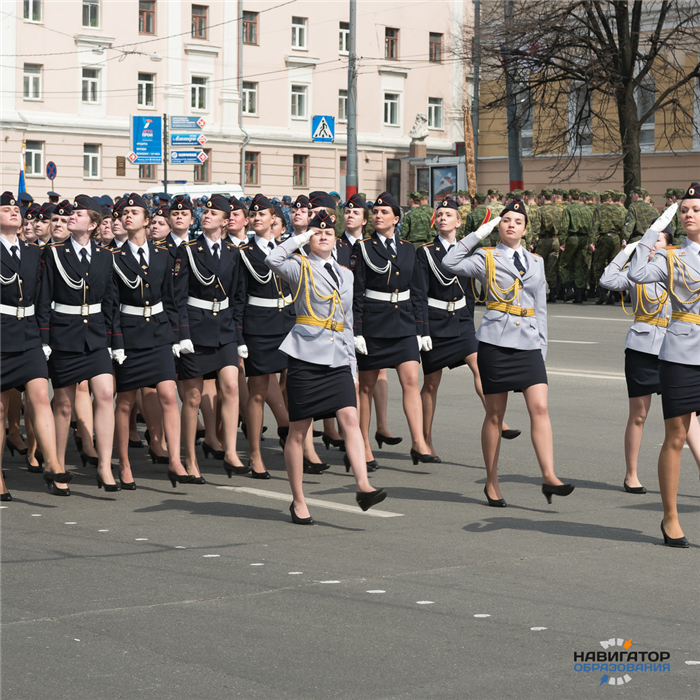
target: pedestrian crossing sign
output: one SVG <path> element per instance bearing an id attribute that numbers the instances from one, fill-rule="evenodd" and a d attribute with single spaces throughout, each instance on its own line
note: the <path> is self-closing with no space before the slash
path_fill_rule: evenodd
<path id="1" fill-rule="evenodd" d="M 333 116 L 325 115 L 317 115 L 313 117 L 312 124 L 312 140 L 315 142 L 333 142 L 335 134 L 335 121 Z"/>

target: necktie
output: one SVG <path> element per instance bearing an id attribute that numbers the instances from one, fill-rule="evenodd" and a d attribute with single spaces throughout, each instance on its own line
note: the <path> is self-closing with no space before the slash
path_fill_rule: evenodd
<path id="1" fill-rule="evenodd" d="M 393 242 L 393 239 L 387 239 L 386 245 L 387 249 L 391 254 L 395 254 L 395 250 Z"/>
<path id="2" fill-rule="evenodd" d="M 327 271 L 333 280 L 335 284 L 335 285 L 339 287 L 339 281 L 331 263 L 327 263 L 323 266 Z"/>
<path id="3" fill-rule="evenodd" d="M 447 249 L 447 252 L 451 251 L 451 249 L 456 245 L 453 243 L 449 245 Z"/>
<path id="4" fill-rule="evenodd" d="M 139 257 L 139 261 L 142 267 L 143 268 L 149 267 L 148 266 L 145 259 L 145 253 L 143 248 L 139 246 L 138 253 Z"/>
<path id="5" fill-rule="evenodd" d="M 218 243 L 214 243 L 212 247 L 212 251 L 214 256 L 218 261 L 219 257 L 219 243 L 217 242 Z"/>
<path id="6" fill-rule="evenodd" d="M 81 258 L 81 263 L 85 271 L 89 271 L 89 262 L 87 256 L 87 250 L 86 248 L 82 248 L 80 252 Z"/>
<path id="7" fill-rule="evenodd" d="M 526 271 L 517 251 L 515 251 L 513 258 L 514 265 L 521 275 L 524 275 Z"/>
<path id="8" fill-rule="evenodd" d="M 14 245 L 10 248 L 13 259 L 19 264 L 20 261 L 18 251 L 19 250 L 17 245 Z"/>
<path id="9" fill-rule="evenodd" d="M 268 248 L 271 253 L 274 249 L 274 244 L 271 240 L 268 244 Z"/>

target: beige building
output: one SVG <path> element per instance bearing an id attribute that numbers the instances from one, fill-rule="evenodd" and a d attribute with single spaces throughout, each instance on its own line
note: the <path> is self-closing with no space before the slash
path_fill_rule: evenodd
<path id="1" fill-rule="evenodd" d="M 319 189 L 344 191 L 349 7 L 348 1 L 283 3 L 271 1 L 195 0 L 197 4 L 175 0 L 0 0 L 2 29 L 1 105 L 2 143 L 2 188 L 16 191 L 22 143 L 26 142 L 26 186 L 38 200 L 51 188 L 68 198 L 80 192 L 116 194 L 159 186 L 164 177 L 164 165 L 131 165 L 130 116 L 192 116 L 204 119 L 206 161 L 201 165 L 168 165 L 167 179 L 201 183 L 243 183 L 247 195 L 260 190 L 273 197 Z M 396 3 L 357 0 L 359 189 L 371 197 L 388 188 L 403 200 L 414 185 L 408 178 L 409 132 L 419 112 L 428 116 L 427 154 L 452 155 L 455 142 L 462 141 L 462 106 L 466 84 L 462 63 L 450 54 L 464 23 L 471 24 L 471 1 L 437 0 Z M 311 128 L 314 114 L 335 117 L 335 143 L 312 143 Z M 58 174 L 53 184 L 45 175 L 47 162 L 55 162 Z M 241 148 L 245 142 L 245 176 L 241 178 Z"/>

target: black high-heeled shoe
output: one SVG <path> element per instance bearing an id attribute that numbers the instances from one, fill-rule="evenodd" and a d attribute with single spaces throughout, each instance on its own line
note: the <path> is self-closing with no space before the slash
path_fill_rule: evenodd
<path id="1" fill-rule="evenodd" d="M 380 468 L 376 460 L 369 461 L 371 462 L 366 462 L 366 468 L 368 473 L 377 471 Z M 351 465 L 350 460 L 346 453 L 343 458 L 344 466 L 345 464 L 346 473 L 349 473 L 351 469 Z"/>
<path id="2" fill-rule="evenodd" d="M 356 500 L 358 504 L 363 511 L 366 511 L 373 506 L 383 501 L 387 496 L 387 492 L 383 489 L 379 489 L 369 493 L 357 492 L 356 495 Z"/>
<path id="3" fill-rule="evenodd" d="M 309 474 L 322 474 L 325 470 L 329 469 L 331 465 L 326 463 L 313 463 L 305 457 L 303 457 L 303 472 Z"/>
<path id="4" fill-rule="evenodd" d="M 324 431 L 314 430 L 312 432 L 312 437 L 315 438 L 321 437 L 324 433 L 322 432 Z"/>
<path id="5" fill-rule="evenodd" d="M 437 455 L 425 454 L 421 454 L 412 448 L 410 449 L 410 455 L 414 465 L 416 465 L 420 462 L 421 463 L 441 463 L 441 459 Z"/>
<path id="6" fill-rule="evenodd" d="M 507 507 L 507 503 L 504 498 L 497 499 L 493 499 L 488 495 L 487 486 L 484 486 L 484 495 L 486 496 L 489 506 L 494 507 L 498 507 L 500 508 Z"/>
<path id="7" fill-rule="evenodd" d="M 107 492 L 117 492 L 121 490 L 121 487 L 117 484 L 108 484 L 104 482 L 99 475 L 100 474 L 95 474 L 96 481 L 98 489 L 103 488 Z"/>
<path id="8" fill-rule="evenodd" d="M 292 503 L 289 510 L 290 510 L 292 521 L 294 524 L 307 525 L 311 525 L 316 523 L 310 515 L 308 518 L 301 518 L 297 516 L 294 508 L 294 504 Z"/>
<path id="9" fill-rule="evenodd" d="M 200 475 L 199 477 L 191 476 L 190 482 L 188 483 L 200 485 L 206 484 L 206 481 L 204 477 Z"/>
<path id="10" fill-rule="evenodd" d="M 204 439 L 206 433 L 206 429 L 197 429 L 195 439 L 200 441 Z"/>
<path id="11" fill-rule="evenodd" d="M 144 434 L 144 438 L 148 446 L 149 445 L 150 447 L 150 433 L 148 429 L 147 428 Z"/>
<path id="12" fill-rule="evenodd" d="M 508 429 L 506 430 L 502 430 L 501 436 L 503 439 L 510 440 L 517 438 L 521 433 L 521 431 L 517 429 Z"/>
<path id="13" fill-rule="evenodd" d="M 90 456 L 85 453 L 81 451 L 80 454 L 82 465 L 85 468 L 87 464 L 97 467 L 98 463 L 98 456 Z"/>
<path id="14" fill-rule="evenodd" d="M 575 487 L 571 484 L 553 485 L 542 483 L 542 492 L 550 505 L 552 502 L 552 495 L 556 495 L 564 497 L 570 495 L 573 491 Z"/>
<path id="15" fill-rule="evenodd" d="M 330 446 L 338 448 L 342 451 L 345 451 L 345 440 L 341 438 L 342 439 L 334 439 L 322 432 L 322 441 L 325 446 L 326 450 L 328 450 Z"/>
<path id="16" fill-rule="evenodd" d="M 43 463 L 43 457 L 40 452 L 36 451 L 34 456 L 38 463 L 37 465 L 34 465 L 29 462 L 29 456 L 26 457 L 27 470 L 31 473 L 42 473 L 44 470 L 42 465 Z"/>
<path id="17" fill-rule="evenodd" d="M 132 440 L 130 437 L 128 441 L 128 446 L 131 448 L 143 448 L 143 443 L 140 439 L 138 440 Z"/>
<path id="18" fill-rule="evenodd" d="M 672 538 L 667 535 L 664 528 L 662 519 L 661 526 L 661 530 L 664 540 L 664 545 L 666 546 L 678 548 L 689 548 L 689 542 L 685 536 L 678 538 Z"/>
<path id="19" fill-rule="evenodd" d="M 11 456 L 15 456 L 14 455 L 16 451 L 20 456 L 25 456 L 28 452 L 28 447 L 22 448 L 24 449 L 18 447 L 11 442 L 9 438 L 6 438 L 6 443 L 9 450 L 10 450 Z"/>
<path id="20" fill-rule="evenodd" d="M 162 456 L 157 455 L 150 447 L 149 449 L 149 456 L 153 464 L 165 464 L 169 466 L 170 462 L 168 455 Z"/>
<path id="21" fill-rule="evenodd" d="M 645 494 L 648 492 L 644 486 L 636 487 L 629 487 L 625 479 L 623 482 L 624 490 L 629 493 L 634 494 Z"/>
<path id="22" fill-rule="evenodd" d="M 123 480 L 120 476 L 119 478 L 119 482 L 122 490 L 136 490 L 136 485 L 135 481 L 127 482 L 123 481 Z"/>
<path id="23" fill-rule="evenodd" d="M 271 476 L 267 470 L 260 472 L 256 472 L 252 467 L 252 466 L 249 460 L 248 465 L 250 469 L 250 476 L 255 479 L 266 480 L 271 479 Z"/>
<path id="24" fill-rule="evenodd" d="M 4 493 L 0 493 L 0 501 L 4 502 L 8 502 L 13 500 L 10 492 L 8 491 Z"/>
<path id="25" fill-rule="evenodd" d="M 193 477 L 189 474 L 181 475 L 169 470 L 167 472 L 167 477 L 170 481 L 173 488 L 176 488 L 177 483 L 184 484 L 191 483 Z"/>
<path id="26" fill-rule="evenodd" d="M 47 471 L 44 471 L 42 476 L 44 481 L 48 484 L 53 482 L 62 483 L 69 483 L 73 478 L 73 474 L 69 472 L 55 473 Z"/>
<path id="27" fill-rule="evenodd" d="M 225 457 L 225 451 L 221 450 L 216 450 L 207 443 L 206 442 L 202 442 L 201 446 L 204 453 L 205 457 L 214 459 L 219 460 L 223 460 Z"/>
<path id="28" fill-rule="evenodd" d="M 57 487 L 55 481 L 51 481 L 47 483 L 47 487 L 50 492 L 54 495 L 63 497 L 67 497 L 71 495 L 70 488 L 61 489 Z"/>
<path id="29" fill-rule="evenodd" d="M 289 429 L 288 427 L 278 427 L 277 432 L 279 439 L 279 443 L 283 450 L 285 448 L 287 437 L 288 437 Z"/>
<path id="30" fill-rule="evenodd" d="M 382 449 L 384 442 L 388 445 L 396 445 L 402 442 L 403 438 L 401 437 L 391 437 L 383 435 L 378 432 L 375 432 L 375 439 L 378 445 L 379 449 Z"/>
<path id="31" fill-rule="evenodd" d="M 243 475 L 251 471 L 250 463 L 246 466 L 240 466 L 233 465 L 229 463 L 224 459 L 223 464 L 223 468 L 227 474 L 228 478 L 232 478 L 233 474 L 239 475 Z"/>

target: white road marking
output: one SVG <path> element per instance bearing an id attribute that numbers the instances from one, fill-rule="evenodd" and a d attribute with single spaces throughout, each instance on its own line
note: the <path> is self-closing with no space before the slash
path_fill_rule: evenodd
<path id="1" fill-rule="evenodd" d="M 176 546 L 173 548 L 180 549 L 184 549 L 187 547 L 183 546 Z"/>
<path id="2" fill-rule="evenodd" d="M 340 580 L 326 580 L 324 581 L 316 581 L 317 583 L 326 584 L 337 584 L 341 582 Z"/>
<path id="3" fill-rule="evenodd" d="M 611 373 L 589 372 L 577 370 L 557 369 L 553 369 L 547 368 L 547 375 L 575 377 L 608 380 L 625 380 L 624 374 L 618 373 Z"/>
<path id="4" fill-rule="evenodd" d="M 314 506 L 323 507 L 355 514 L 386 518 L 403 516 L 403 514 L 373 509 L 365 512 L 361 511 L 358 506 L 353 506 L 312 498 L 306 498 L 306 504 Z M 235 491 L 289 502 L 292 495 L 248 487 L 217 486 L 218 489 Z"/>
<path id="5" fill-rule="evenodd" d="M 387 592 L 385 590 L 377 589 L 375 590 L 367 590 L 366 593 L 373 594 L 379 594 Z"/>
<path id="6" fill-rule="evenodd" d="M 533 631 L 538 631 L 547 630 L 547 628 L 545 627 L 531 627 L 533 628 L 529 628 Z"/>
<path id="7" fill-rule="evenodd" d="M 688 660 L 684 662 L 687 665 L 700 665 L 700 661 L 694 660 Z"/>
<path id="8" fill-rule="evenodd" d="M 556 315 L 548 314 L 548 319 L 555 318 L 569 319 L 580 320 L 603 321 L 610 321 L 628 323 L 629 325 L 630 321 L 626 318 L 617 318 L 595 317 L 580 316 L 568 315 Z"/>
<path id="9" fill-rule="evenodd" d="M 63 523 L 67 525 L 73 525 L 78 523 L 74 521 L 70 521 L 68 522 Z"/>
<path id="10" fill-rule="evenodd" d="M 135 541 L 148 541 L 148 538 L 135 538 Z"/>
<path id="11" fill-rule="evenodd" d="M 251 563 L 250 566 L 264 566 L 264 563 Z"/>
<path id="12" fill-rule="evenodd" d="M 202 556 L 205 558 L 216 558 L 222 556 L 219 554 L 207 554 Z"/>
<path id="13" fill-rule="evenodd" d="M 31 517 L 42 517 L 42 514 L 31 514 Z"/>
<path id="14" fill-rule="evenodd" d="M 555 343 L 572 344 L 578 344 L 589 345 L 598 344 L 598 341 L 585 341 L 563 340 L 558 340 L 548 339 L 549 344 Z"/>
<path id="15" fill-rule="evenodd" d="M 492 616 L 489 614 L 475 614 L 474 617 L 477 618 L 487 618 Z"/>
<path id="16" fill-rule="evenodd" d="M 434 604 L 434 601 L 429 601 L 425 600 L 427 601 L 417 601 L 416 604 L 421 605 L 427 605 Z"/>
<path id="17" fill-rule="evenodd" d="M 300 571 L 291 571 L 293 572 L 288 572 L 288 575 L 300 575 L 304 573 Z"/>
<path id="18" fill-rule="evenodd" d="M 100 529 L 102 530 L 98 530 L 98 532 L 109 532 L 109 530 L 107 529 Z"/>

